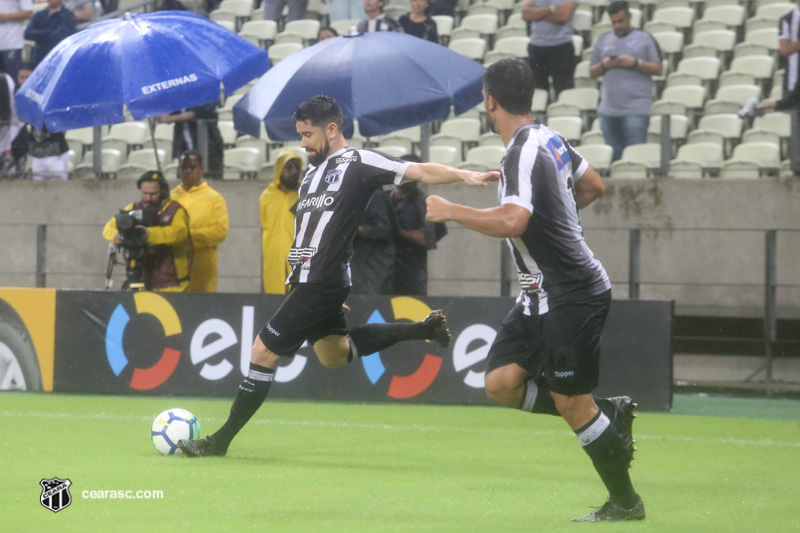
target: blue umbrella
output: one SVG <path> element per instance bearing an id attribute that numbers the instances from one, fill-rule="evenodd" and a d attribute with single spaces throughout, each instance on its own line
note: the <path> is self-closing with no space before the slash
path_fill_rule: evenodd
<path id="1" fill-rule="evenodd" d="M 290 116 L 302 101 L 317 94 L 326 94 L 338 100 L 346 119 L 358 119 L 360 133 L 366 136 L 382 135 L 400 129 L 447 118 L 453 105 L 457 115 L 481 103 L 481 76 L 485 68 L 476 62 L 435 43 L 404 34 L 391 32 L 375 32 L 327 39 L 285 58 L 263 76 L 233 108 L 234 123 L 236 130 L 258 137 L 260 132 L 260 121 L 264 121 L 268 135 L 277 140 L 297 139 L 295 122 Z"/>
<path id="2" fill-rule="evenodd" d="M 167 11 L 147 14 L 126 14 L 123 18 L 101 21 L 59 43 L 37 67 L 15 96 L 18 115 L 41 130 L 43 122 L 53 132 L 90 126 L 123 122 L 123 106 L 127 106 L 133 117 L 137 120 L 219 100 L 221 83 L 229 94 L 265 72 L 269 64 L 266 52 L 230 31 L 204 17 L 180 11 Z"/>

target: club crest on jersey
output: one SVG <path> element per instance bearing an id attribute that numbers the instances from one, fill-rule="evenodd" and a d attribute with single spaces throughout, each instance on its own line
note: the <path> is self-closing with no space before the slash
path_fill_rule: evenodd
<path id="1" fill-rule="evenodd" d="M 328 170 L 324 178 L 324 181 L 329 184 L 334 184 L 338 182 L 342 174 L 342 170 L 338 169 L 334 169 L 332 170 Z"/>
<path id="2" fill-rule="evenodd" d="M 558 137 L 553 137 L 547 142 L 546 146 L 551 153 L 557 165 L 558 170 L 561 170 L 566 164 L 572 162 L 567 149 Z"/>

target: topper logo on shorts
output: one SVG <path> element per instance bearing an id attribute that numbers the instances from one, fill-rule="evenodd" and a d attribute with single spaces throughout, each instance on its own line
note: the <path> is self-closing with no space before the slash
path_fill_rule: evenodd
<path id="1" fill-rule="evenodd" d="M 129 363 L 123 348 L 123 333 L 130 320 L 130 316 L 122 304 L 118 304 L 111 316 L 106 332 L 105 342 L 107 359 L 115 375 L 119 376 Z M 133 295 L 136 308 L 136 314 L 149 314 L 153 316 L 162 324 L 166 338 L 182 333 L 180 321 L 178 315 L 168 301 L 158 294 L 150 292 L 138 292 Z M 158 362 L 148 368 L 134 368 L 133 374 L 130 384 L 131 388 L 137 390 L 151 390 L 163 384 L 172 374 L 177 366 L 181 352 L 172 348 L 165 347 Z"/>
<path id="2" fill-rule="evenodd" d="M 433 383 L 441 368 L 443 361 L 441 357 L 426 354 L 422 363 L 416 371 L 407 376 L 392 376 L 388 392 L 389 397 L 401 399 L 414 397 L 422 393 Z M 394 318 L 416 321 L 423 319 L 432 311 L 427 305 L 417 299 L 408 297 L 394 297 L 391 301 Z M 378 352 L 369 356 L 360 358 L 368 378 L 373 385 L 385 374 L 386 370 Z M 367 323 L 385 323 L 386 321 L 378 310 L 374 310 Z"/>

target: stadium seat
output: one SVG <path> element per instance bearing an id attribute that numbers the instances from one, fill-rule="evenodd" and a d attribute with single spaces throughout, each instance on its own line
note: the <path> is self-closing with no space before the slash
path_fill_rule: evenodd
<path id="1" fill-rule="evenodd" d="M 741 143 L 735 147 L 731 158 L 723 163 L 723 169 L 726 165 L 730 166 L 733 162 L 741 162 L 755 164 L 761 169 L 762 173 L 776 173 L 780 166 L 780 147 L 776 144 L 769 142 L 752 142 L 748 143 Z"/>
<path id="2" fill-rule="evenodd" d="M 762 29 L 775 28 L 778 23 L 778 18 L 772 18 L 755 16 L 750 18 L 746 20 L 744 26 L 744 30 L 745 34 L 749 33 L 749 32 Z"/>
<path id="3" fill-rule="evenodd" d="M 499 170 L 501 161 L 505 155 L 505 151 L 504 147 L 494 146 L 477 146 L 468 151 L 464 161 L 459 167 L 462 168 L 473 168 L 482 167 L 488 170 Z"/>
<path id="4" fill-rule="evenodd" d="M 755 15 L 757 17 L 770 20 L 777 22 L 780 17 L 792 10 L 796 6 L 790 2 L 780 2 L 778 3 L 772 3 L 760 5 L 756 8 Z"/>
<path id="5" fill-rule="evenodd" d="M 624 179 L 644 179 L 648 177 L 649 173 L 647 165 L 634 161 L 629 161 L 619 160 L 612 163 L 610 170 L 610 177 L 615 180 Z"/>
<path id="6" fill-rule="evenodd" d="M 122 155 L 123 161 L 126 159 L 129 152 L 142 148 L 146 140 L 150 138 L 148 126 L 146 122 L 125 122 L 112 125 L 108 132 L 102 136 L 102 147 L 105 149 L 118 149 Z"/>
<path id="7" fill-rule="evenodd" d="M 522 18 L 521 13 L 512 13 L 506 21 L 506 25 L 524 28 L 528 29 L 527 28 L 527 24 Z M 521 1 L 520 3 L 515 5 L 521 5 Z"/>
<path id="8" fill-rule="evenodd" d="M 726 85 L 719 88 L 715 95 L 715 99 L 734 102 L 742 106 L 750 98 L 754 97 L 760 99 L 762 94 L 760 86 L 756 85 Z"/>
<path id="9" fill-rule="evenodd" d="M 277 44 L 294 43 L 299 44 L 304 47 L 307 45 L 304 39 L 301 35 L 291 32 L 284 31 L 278 33 L 275 37 L 273 44 Z"/>
<path id="10" fill-rule="evenodd" d="M 756 78 L 751 74 L 743 72 L 731 71 L 725 71 L 720 75 L 719 82 L 719 87 L 731 85 L 756 85 Z"/>
<path id="11" fill-rule="evenodd" d="M 262 162 L 260 158 L 259 150 L 252 147 L 236 147 L 224 151 L 224 179 L 243 179 L 246 177 L 250 179 L 255 179 L 261 167 Z"/>
<path id="12" fill-rule="evenodd" d="M 676 114 L 681 114 L 685 115 L 687 112 L 687 106 L 683 103 L 678 101 L 663 99 L 655 100 L 651 107 L 651 115 Z"/>
<path id="13" fill-rule="evenodd" d="M 391 4 L 393 3 L 386 3 L 383 8 L 383 13 L 388 17 L 393 18 L 396 20 L 410 11 L 409 5 L 406 2 L 405 6 L 402 2 Z"/>
<path id="14" fill-rule="evenodd" d="M 243 147 L 250 148 L 255 148 L 258 152 L 258 163 L 260 165 L 268 161 L 269 149 L 268 145 L 269 143 L 268 139 L 262 138 L 255 138 L 248 135 L 242 135 L 236 139 L 235 147 L 239 148 Z"/>
<path id="15" fill-rule="evenodd" d="M 704 173 L 702 164 L 691 161 L 679 160 L 672 160 L 669 165 L 668 176 L 677 179 L 700 179 L 704 177 Z"/>
<path id="16" fill-rule="evenodd" d="M 483 36 L 493 36 L 496 32 L 498 28 L 498 19 L 496 15 L 479 14 L 477 15 L 467 15 L 460 21 L 459 28 L 464 28 L 476 30 Z"/>
<path id="17" fill-rule="evenodd" d="M 769 48 L 763 45 L 754 43 L 740 42 L 735 47 L 733 53 L 733 58 L 749 56 L 771 56 Z"/>
<path id="18" fill-rule="evenodd" d="M 361 20 L 357 19 L 341 19 L 331 21 L 329 25 L 334 29 L 335 29 L 338 34 L 342 36 L 350 34 L 352 28 L 356 28 Z"/>
<path id="19" fill-rule="evenodd" d="M 595 112 L 599 103 L 600 93 L 599 89 L 587 88 L 564 89 L 559 95 L 557 101 L 559 103 L 577 106 L 583 112 Z"/>
<path id="20" fill-rule="evenodd" d="M 612 166 L 612 176 L 616 177 L 614 174 L 615 166 L 621 166 L 625 163 L 631 163 L 635 165 L 640 165 L 647 169 L 648 174 L 654 172 L 660 168 L 661 148 L 660 144 L 656 143 L 647 143 L 643 144 L 630 145 L 624 148 L 620 160 L 615 162 Z"/>
<path id="21" fill-rule="evenodd" d="M 466 16 L 477 15 L 490 15 L 499 20 L 500 10 L 498 6 L 487 1 L 482 1 L 471 4 L 467 7 Z"/>
<path id="22" fill-rule="evenodd" d="M 662 1 L 654 12 L 651 21 L 656 22 L 662 22 L 670 24 L 681 30 L 687 30 L 691 27 L 695 17 L 695 13 L 694 9 L 687 7 L 661 7 L 666 3 Z"/>
<path id="23" fill-rule="evenodd" d="M 574 52 L 577 61 L 579 61 L 582 56 L 584 45 L 584 38 L 580 35 L 573 35 L 572 37 Z"/>
<path id="24" fill-rule="evenodd" d="M 679 85 L 665 88 L 662 94 L 662 99 L 677 101 L 683 103 L 689 110 L 698 110 L 702 108 L 707 96 L 707 91 L 705 87 L 700 85 Z"/>
<path id="25" fill-rule="evenodd" d="M 761 177 L 761 169 L 759 163 L 751 161 L 727 160 L 722 163 L 720 170 L 719 177 L 723 179 L 757 179 Z"/>
<path id="26" fill-rule="evenodd" d="M 69 130 L 65 132 L 65 138 L 71 150 L 73 150 L 80 161 L 83 157 L 84 153 L 92 147 L 94 140 L 94 129 L 91 127 Z"/>
<path id="27" fill-rule="evenodd" d="M 590 43 L 596 43 L 599 37 L 604 34 L 613 31 L 613 27 L 608 23 L 597 23 L 592 26 L 590 37 Z"/>
<path id="28" fill-rule="evenodd" d="M 306 19 L 300 20 L 287 21 L 284 28 L 284 32 L 293 33 L 301 36 L 306 46 L 314 42 L 316 42 L 320 27 L 320 22 L 317 20 L 311 20 Z"/>
<path id="29" fill-rule="evenodd" d="M 409 152 L 406 146 L 382 144 L 375 148 L 375 150 L 385 153 L 390 156 L 398 158 L 408 154 Z"/>
<path id="30" fill-rule="evenodd" d="M 664 32 L 673 32 L 678 31 L 679 28 L 674 24 L 672 23 L 661 21 L 651 21 L 646 22 L 643 29 L 648 32 L 652 34 Z"/>
<path id="31" fill-rule="evenodd" d="M 232 148 L 235 146 L 238 133 L 234 128 L 233 121 L 229 120 L 218 120 L 217 125 L 221 135 L 223 142 L 224 148 Z"/>
<path id="32" fill-rule="evenodd" d="M 774 59 L 770 56 L 746 56 L 734 58 L 731 62 L 729 70 L 748 73 L 752 75 L 758 80 L 770 80 L 774 69 Z"/>
<path id="33" fill-rule="evenodd" d="M 234 94 L 229 96 L 225 100 L 224 105 L 221 106 L 218 111 L 218 120 L 223 121 L 233 121 L 232 112 L 234 105 L 244 96 L 242 95 Z"/>
<path id="34" fill-rule="evenodd" d="M 543 90 L 536 90 L 534 93 L 532 103 L 532 111 L 535 113 L 544 113 L 547 108 L 549 97 L 548 92 Z"/>
<path id="35" fill-rule="evenodd" d="M 548 127 L 560 134 L 573 144 L 578 144 L 580 141 L 581 135 L 583 128 L 583 121 L 580 117 L 570 116 L 554 116 L 552 117 L 548 117 L 547 124 Z"/>
<path id="36" fill-rule="evenodd" d="M 473 28 L 457 27 L 451 31 L 450 36 L 449 42 L 451 43 L 454 41 L 464 39 L 480 39 L 485 40 L 484 38 L 478 30 Z"/>
<path id="37" fill-rule="evenodd" d="M 695 35 L 692 43 L 684 48 L 684 57 L 699 57 L 701 54 L 693 54 L 691 50 L 701 50 L 706 47 L 710 47 L 715 51 L 715 55 L 721 59 L 727 59 L 732 52 L 736 43 L 736 33 L 731 30 L 723 29 L 721 30 L 705 31 Z"/>
<path id="38" fill-rule="evenodd" d="M 660 48 L 665 58 L 670 64 L 670 66 L 674 69 L 683 51 L 685 38 L 683 32 L 673 31 L 663 31 L 654 33 L 653 36 Z"/>
<path id="39" fill-rule="evenodd" d="M 454 21 L 453 17 L 446 15 L 435 15 L 431 17 L 436 24 L 440 44 L 447 46 L 448 42 L 449 42 L 450 36 L 454 26 Z"/>
<path id="40" fill-rule="evenodd" d="M 678 150 L 675 158 L 670 163 L 670 170 L 676 169 L 684 163 L 691 163 L 699 165 L 701 169 L 701 176 L 717 173 L 724 159 L 724 154 L 722 145 L 714 143 L 688 143 L 681 146 Z M 682 175 L 677 177 L 690 177 L 686 175 L 691 173 L 689 166 L 684 166 Z"/>
<path id="41" fill-rule="evenodd" d="M 145 172 L 158 169 L 157 153 L 162 166 L 168 162 L 166 154 L 162 149 L 155 152 L 151 149 L 141 149 L 132 151 L 128 156 L 127 161 L 119 167 L 117 175 L 118 179 L 131 179 L 136 180 Z"/>
<path id="42" fill-rule="evenodd" d="M 495 42 L 492 52 L 497 51 L 509 54 L 513 57 L 524 59 L 528 56 L 528 47 L 529 39 L 526 37 L 506 37 L 508 38 L 499 39 Z"/>
<path id="43" fill-rule="evenodd" d="M 578 151 L 595 171 L 602 176 L 608 176 L 610 170 L 613 153 L 612 147 L 601 143 L 602 144 L 594 144 L 582 145 L 578 147 Z"/>
<path id="44" fill-rule="evenodd" d="M 740 5 L 720 5 L 709 7 L 707 5 L 703 11 L 702 19 L 716 21 L 724 23 L 727 27 L 737 29 L 742 26 L 745 19 L 745 8 Z"/>
<path id="45" fill-rule="evenodd" d="M 573 30 L 580 33 L 590 33 L 593 22 L 593 17 L 590 10 L 580 9 L 576 9 L 573 14 L 572 23 Z"/>
<path id="46" fill-rule="evenodd" d="M 741 143 L 746 143 L 763 142 L 776 145 L 781 149 L 781 137 L 777 132 L 765 129 L 757 128 L 752 128 L 743 132 L 741 139 Z M 786 157 L 790 154 L 786 153 L 782 153 L 782 156 Z"/>
<path id="47" fill-rule="evenodd" d="M 481 38 L 466 38 L 464 39 L 451 40 L 448 46 L 450 49 L 475 61 L 482 62 L 486 52 L 486 41 Z"/>
<path id="48" fill-rule="evenodd" d="M 633 7 L 630 7 L 629 10 L 631 17 L 631 26 L 634 28 L 641 28 L 642 26 L 643 15 L 641 9 Z M 610 18 L 607 11 L 604 11 L 601 16 L 600 22 L 609 24 L 611 23 Z"/>
<path id="49" fill-rule="evenodd" d="M 692 27 L 692 35 L 691 40 L 694 41 L 696 35 L 706 32 L 711 31 L 724 30 L 728 29 L 724 23 L 718 21 L 708 20 L 701 20 L 695 20 Z"/>
<path id="50" fill-rule="evenodd" d="M 122 153 L 116 149 L 101 149 L 101 179 L 115 178 L 122 162 Z M 75 166 L 74 173 L 76 179 L 83 179 L 96 177 L 93 170 L 93 151 L 89 150 L 84 155 L 83 162 Z"/>
<path id="51" fill-rule="evenodd" d="M 501 137 L 497 134 L 493 132 L 486 132 L 480 136 L 479 142 L 479 146 L 498 146 L 505 147 Z"/>
<path id="52" fill-rule="evenodd" d="M 453 166 L 454 166 L 461 162 L 460 151 L 451 146 L 429 146 L 429 160 L 430 162 Z"/>
<path id="53" fill-rule="evenodd" d="M 689 127 L 689 119 L 684 115 L 674 114 L 670 116 L 670 138 L 675 148 L 685 141 Z M 659 143 L 661 136 L 661 129 L 662 115 L 651 116 L 648 128 L 648 143 Z"/>
<path id="54" fill-rule="evenodd" d="M 292 43 L 282 43 L 269 46 L 267 53 L 273 66 L 290 55 L 303 49 L 302 44 Z"/>
<path id="55" fill-rule="evenodd" d="M 721 63 L 719 59 L 715 57 L 696 57 L 694 58 L 682 59 L 677 66 L 677 72 L 683 72 L 697 75 L 703 80 L 706 85 L 711 85 L 718 79 L 720 71 Z"/>
<path id="56" fill-rule="evenodd" d="M 598 89 L 599 85 L 598 80 L 592 78 L 589 71 L 590 61 L 581 61 L 575 66 L 574 79 L 575 88 L 587 88 Z"/>
<path id="57" fill-rule="evenodd" d="M 580 146 L 582 147 L 588 145 L 601 144 L 605 144 L 605 140 L 603 135 L 601 131 L 597 130 L 592 130 L 585 132 L 581 135 Z"/>
<path id="58" fill-rule="evenodd" d="M 528 38 L 526 29 L 514 26 L 506 25 L 507 26 L 500 27 L 497 32 L 495 37 L 496 41 L 506 38 L 513 37 L 521 37 Z"/>

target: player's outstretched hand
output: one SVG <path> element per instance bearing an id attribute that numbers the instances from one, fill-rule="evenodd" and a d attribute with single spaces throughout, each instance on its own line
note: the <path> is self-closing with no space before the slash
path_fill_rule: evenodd
<path id="1" fill-rule="evenodd" d="M 449 215 L 449 207 L 453 204 L 441 197 L 436 195 L 429 195 L 426 200 L 426 219 L 432 222 L 445 222 L 450 220 Z"/>
<path id="2" fill-rule="evenodd" d="M 483 173 L 479 172 L 470 171 L 466 170 L 463 175 L 463 181 L 469 185 L 474 186 L 486 186 L 488 182 L 492 181 L 493 182 L 499 180 L 500 176 L 500 173 L 496 171 L 491 171 Z"/>

